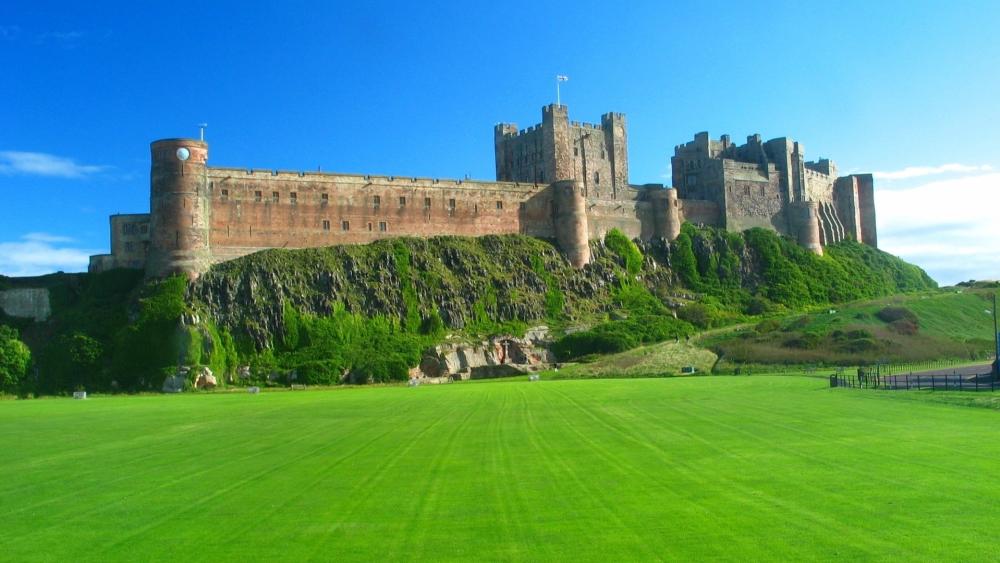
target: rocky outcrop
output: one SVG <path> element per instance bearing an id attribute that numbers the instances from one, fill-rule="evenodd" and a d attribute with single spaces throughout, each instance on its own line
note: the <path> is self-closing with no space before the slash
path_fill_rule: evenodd
<path id="1" fill-rule="evenodd" d="M 438 380 L 443 379 L 480 379 L 511 376 L 525 374 L 547 368 L 556 360 L 547 347 L 549 343 L 547 327 L 536 327 L 526 332 L 525 337 L 497 336 L 478 343 L 442 344 L 426 351 L 418 368 L 411 373 L 412 377 Z"/>
<path id="2" fill-rule="evenodd" d="M 406 320 L 409 307 L 416 307 L 422 319 L 436 312 L 448 327 L 462 329 L 475 318 L 477 308 L 492 321 L 535 321 L 546 318 L 546 295 L 561 294 L 568 315 L 597 312 L 608 305 L 620 268 L 599 241 L 592 241 L 592 263 L 582 270 L 575 270 L 550 242 L 520 235 L 387 240 L 365 245 L 295 250 L 269 250 L 216 265 L 189 287 L 188 299 L 203 304 L 214 321 L 236 335 L 246 335 L 262 350 L 284 329 L 284 307 L 286 302 L 302 314 L 327 315 L 340 306 L 348 312 Z"/>
<path id="3" fill-rule="evenodd" d="M 11 317 L 30 318 L 37 322 L 47 320 L 51 314 L 50 296 L 48 288 L 21 288 L 0 291 L 0 311 Z"/>

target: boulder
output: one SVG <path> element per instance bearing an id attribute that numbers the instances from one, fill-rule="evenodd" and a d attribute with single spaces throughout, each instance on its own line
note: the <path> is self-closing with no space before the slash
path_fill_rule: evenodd
<path id="1" fill-rule="evenodd" d="M 179 374 L 166 377 L 162 386 L 162 391 L 166 393 L 178 393 L 184 390 L 186 380 L 186 376 Z"/>
<path id="2" fill-rule="evenodd" d="M 195 379 L 194 386 L 199 389 L 214 389 L 217 385 L 217 379 L 208 367 L 201 367 Z"/>

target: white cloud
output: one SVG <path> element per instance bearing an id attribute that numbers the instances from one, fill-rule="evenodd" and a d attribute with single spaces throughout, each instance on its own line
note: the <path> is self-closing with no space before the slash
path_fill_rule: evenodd
<path id="1" fill-rule="evenodd" d="M 97 252 L 68 246 L 64 243 L 72 242 L 71 238 L 41 233 L 31 233 L 22 237 L 20 241 L 8 242 L 0 242 L 0 274 L 8 276 L 33 276 L 62 271 L 72 272 L 77 271 L 85 271 L 89 263 L 89 256 Z"/>
<path id="2" fill-rule="evenodd" d="M 65 243 L 74 242 L 75 239 L 66 236 L 54 235 L 47 233 L 36 232 L 25 234 L 22 238 L 28 241 L 48 243 Z"/>
<path id="3" fill-rule="evenodd" d="M 901 170 L 895 171 L 890 171 L 874 172 L 873 176 L 878 179 L 883 180 L 902 180 L 949 173 L 961 173 L 988 172 L 992 171 L 992 167 L 988 165 L 982 165 L 978 166 L 953 163 L 936 166 L 921 166 L 907 167 Z"/>
<path id="4" fill-rule="evenodd" d="M 32 175 L 67 178 L 80 178 L 107 170 L 108 166 L 79 164 L 72 159 L 44 153 L 19 151 L 0 151 L 0 174 L 13 175 Z"/>
<path id="5" fill-rule="evenodd" d="M 876 190 L 875 196 L 878 219 L 878 244 L 881 249 L 901 257 L 924 268 L 939 283 L 948 285 L 970 279 L 994 279 L 1000 277 L 1000 221 L 997 216 L 1000 211 L 1000 173 L 989 173 L 925 183 L 911 188 L 891 190 Z"/>

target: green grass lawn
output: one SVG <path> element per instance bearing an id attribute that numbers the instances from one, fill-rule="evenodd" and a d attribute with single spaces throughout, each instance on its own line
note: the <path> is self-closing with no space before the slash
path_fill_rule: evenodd
<path id="1" fill-rule="evenodd" d="M 994 526 L 1000 517 L 1000 411 L 927 401 L 903 400 L 893 393 L 828 388 L 826 380 L 796 377 L 696 378 L 527 382 L 523 380 L 418 387 L 356 388 L 300 392 L 65 399 L 0 402 L 0 524 L 3 560 L 292 560 L 475 559 L 479 560 L 826 559 L 985 560 L 1000 557 Z"/>

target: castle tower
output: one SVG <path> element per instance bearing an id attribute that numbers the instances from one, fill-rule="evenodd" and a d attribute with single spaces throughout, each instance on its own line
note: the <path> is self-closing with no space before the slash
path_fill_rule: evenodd
<path id="1" fill-rule="evenodd" d="M 588 220 L 586 212 L 586 202 L 583 194 L 584 188 L 582 182 L 571 180 L 564 180 L 552 183 L 553 197 L 553 222 L 557 243 L 572 265 L 576 268 L 581 268 L 590 262 L 590 251 L 588 239 Z"/>
<path id="2" fill-rule="evenodd" d="M 209 232 L 211 209 L 209 187 L 206 178 L 208 147 L 205 142 L 189 139 L 167 139 L 152 142 L 151 147 L 150 201 L 150 245 L 145 274 L 150 277 L 162 277 L 178 273 L 193 279 L 209 268 L 210 260 Z"/>
<path id="3" fill-rule="evenodd" d="M 666 189 L 657 189 L 650 191 L 650 199 L 653 210 L 655 225 L 655 236 L 670 241 L 675 240 L 680 232 L 681 223 L 676 189 L 670 188 Z"/>
<path id="4" fill-rule="evenodd" d="M 575 161 L 572 155 L 572 140 L 570 134 L 567 106 L 551 104 L 544 107 L 542 124 L 543 138 L 543 152 L 546 168 L 551 174 L 551 179 L 555 181 L 575 179 Z"/>
<path id="5" fill-rule="evenodd" d="M 795 202 L 790 204 L 789 211 L 793 217 L 792 226 L 796 231 L 799 244 L 817 255 L 823 256 L 823 249 L 821 241 L 819 211 L 819 206 L 817 202 Z"/>
<path id="6" fill-rule="evenodd" d="M 601 124 L 604 132 L 610 166 L 612 173 L 612 198 L 617 199 L 618 193 L 628 187 L 629 176 L 628 169 L 627 136 L 627 125 L 625 115 L 621 113 L 607 113 L 601 116 Z"/>

